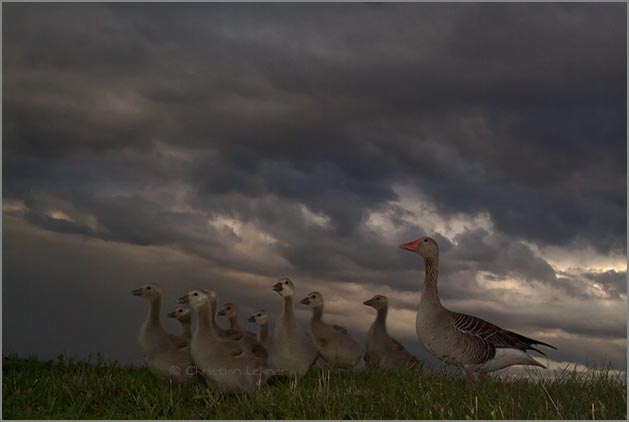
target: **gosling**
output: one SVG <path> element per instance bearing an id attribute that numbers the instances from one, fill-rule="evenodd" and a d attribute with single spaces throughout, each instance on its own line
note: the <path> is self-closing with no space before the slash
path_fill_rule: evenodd
<path id="1" fill-rule="evenodd" d="M 376 319 L 369 328 L 366 348 L 365 361 L 368 366 L 386 370 L 394 370 L 402 368 L 414 368 L 418 363 L 417 359 L 406 350 L 404 346 L 390 336 L 387 331 L 386 322 L 388 307 L 388 301 L 386 297 L 382 295 L 376 295 L 362 304 L 375 308 L 377 312 Z"/>

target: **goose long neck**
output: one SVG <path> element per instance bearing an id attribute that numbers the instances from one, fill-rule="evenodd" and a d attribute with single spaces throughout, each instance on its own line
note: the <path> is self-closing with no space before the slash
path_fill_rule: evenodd
<path id="1" fill-rule="evenodd" d="M 263 345 L 266 341 L 268 337 L 269 324 L 267 323 L 260 325 L 259 342 Z"/>
<path id="2" fill-rule="evenodd" d="M 191 320 L 181 321 L 182 329 L 182 335 L 186 337 L 190 337 L 191 335 Z"/>
<path id="3" fill-rule="evenodd" d="M 240 326 L 240 325 L 236 316 L 233 316 L 229 318 L 230 328 L 237 331 L 242 331 L 242 329 Z"/>
<path id="4" fill-rule="evenodd" d="M 284 301 L 283 314 L 285 321 L 292 321 L 294 320 L 294 316 L 293 301 L 292 296 L 285 296 L 283 297 Z"/>
<path id="5" fill-rule="evenodd" d="M 425 281 L 424 279 L 425 288 L 424 293 L 427 297 L 440 303 L 438 292 L 437 285 L 439 266 L 439 261 L 438 257 L 425 257 Z"/>
<path id="6" fill-rule="evenodd" d="M 219 332 L 220 328 L 217 322 L 216 321 L 216 313 L 217 305 L 218 307 L 217 301 L 211 301 L 210 310 L 209 314 L 206 319 L 206 321 L 209 321 L 212 329 L 216 332 Z"/>
<path id="7" fill-rule="evenodd" d="M 313 311 L 312 322 L 319 322 L 322 320 L 323 308 L 323 304 L 313 308 Z"/>
<path id="8" fill-rule="evenodd" d="M 212 327 L 212 322 L 214 321 L 213 310 L 213 306 L 206 303 L 197 308 L 198 327 L 205 330 L 210 330 Z"/>
<path id="9" fill-rule="evenodd" d="M 152 323 L 160 323 L 160 316 L 162 300 L 161 296 L 150 299 L 150 305 L 147 320 Z"/>
<path id="10" fill-rule="evenodd" d="M 383 306 L 382 308 L 377 309 L 377 315 L 375 321 L 375 326 L 382 329 L 386 332 L 386 319 L 388 311 L 388 307 L 387 306 Z"/>

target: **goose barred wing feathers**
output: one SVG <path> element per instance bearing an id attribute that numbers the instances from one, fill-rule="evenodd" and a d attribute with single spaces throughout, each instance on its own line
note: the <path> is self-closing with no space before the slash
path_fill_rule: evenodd
<path id="1" fill-rule="evenodd" d="M 454 326 L 461 332 L 478 338 L 496 348 L 513 348 L 525 351 L 528 350 L 533 350 L 543 355 L 546 355 L 532 345 L 541 345 L 556 349 L 554 346 L 516 333 L 499 327 L 482 319 L 466 314 L 453 312 L 454 322 Z"/>

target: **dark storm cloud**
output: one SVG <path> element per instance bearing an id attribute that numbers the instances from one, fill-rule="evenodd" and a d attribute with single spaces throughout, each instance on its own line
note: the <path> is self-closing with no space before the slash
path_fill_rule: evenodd
<path id="1" fill-rule="evenodd" d="M 619 13 L 623 6 L 492 5 L 336 6 L 307 6 L 309 13 L 297 6 L 247 7 L 240 5 L 153 6 L 147 7 L 73 5 L 52 12 L 43 5 L 9 7 L 5 31 L 6 44 L 5 143 L 10 160 L 19 153 L 50 158 L 86 149 L 98 151 L 134 148 L 151 155 L 151 140 L 215 151 L 215 160 L 198 159 L 191 163 L 186 180 L 203 195 L 229 190 L 251 195 L 275 194 L 295 199 L 329 215 L 340 233 L 348 234 L 360 223 L 365 211 L 394 196 L 389 184 L 406 178 L 428 192 L 442 212 L 489 210 L 500 231 L 537 241 L 562 244 L 579 235 L 599 248 L 624 247 L 626 186 L 624 154 L 612 153 L 625 148 L 625 27 Z M 25 32 L 34 26 L 47 35 L 45 39 Z"/>
<path id="2" fill-rule="evenodd" d="M 627 289 L 627 275 L 626 271 L 621 271 L 609 270 L 602 273 L 588 273 L 582 274 L 587 278 L 596 282 L 609 294 L 614 297 L 619 297 L 623 293 L 626 297 Z"/>
<path id="3" fill-rule="evenodd" d="M 475 275 L 481 271 L 494 280 L 513 278 L 559 288 L 572 297 L 588 297 L 588 283 L 600 283 L 611 298 L 627 294 L 619 273 L 557 274 L 545 259 L 535 255 L 523 241 L 569 247 L 577 240 L 593 246 L 599 253 L 626 252 L 626 6 L 622 4 L 341 4 L 335 5 L 169 4 L 9 4 L 3 8 L 3 185 L 5 198 L 23 202 L 25 209 L 13 214 L 49 231 L 136 245 L 174 248 L 225 269 L 271 277 L 295 273 L 321 283 L 352 282 L 414 291 L 423 265 L 397 249 L 398 244 L 428 233 L 439 241 L 442 253 L 443 296 L 447 299 L 484 298 Z M 495 229 L 469 229 L 450 239 L 425 221 L 409 222 L 409 211 L 396 204 L 398 184 L 412 187 L 445 219 L 487 213 Z M 372 213 L 384 213 L 400 238 L 387 237 L 366 222 Z M 248 242 L 264 242 L 263 235 L 273 238 L 257 248 L 238 248 Z M 225 216 L 244 225 L 241 231 L 221 222 Z M 579 333 L 578 324 L 566 321 L 566 330 Z M 538 319 L 530 327 L 546 328 Z M 495 290 L 489 300 L 502 298 Z"/>

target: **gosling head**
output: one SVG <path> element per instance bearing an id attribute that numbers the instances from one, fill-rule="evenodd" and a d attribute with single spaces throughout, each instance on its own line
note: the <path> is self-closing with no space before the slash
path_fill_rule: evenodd
<path id="1" fill-rule="evenodd" d="M 139 296 L 144 298 L 150 300 L 158 298 L 162 296 L 162 289 L 158 284 L 154 283 L 148 283 L 142 287 L 131 292 L 132 295 Z"/>
<path id="2" fill-rule="evenodd" d="M 424 237 L 408 243 L 403 244 L 398 247 L 418 254 L 425 258 L 436 258 L 439 254 L 439 250 L 437 242 L 433 239 L 429 237 Z"/>
<path id="3" fill-rule="evenodd" d="M 375 295 L 370 299 L 366 301 L 363 302 L 363 304 L 371 307 L 377 310 L 380 309 L 387 307 L 388 303 L 388 301 L 386 297 L 382 295 Z"/>
<path id="4" fill-rule="evenodd" d="M 201 290 L 193 290 L 185 295 L 179 298 L 176 302 L 180 304 L 189 304 L 195 309 L 199 308 L 208 302 L 208 295 L 205 291 Z"/>
<path id="5" fill-rule="evenodd" d="M 236 318 L 237 316 L 237 308 L 235 304 L 231 303 L 226 303 L 221 309 L 218 313 L 219 316 L 223 316 L 227 318 L 228 319 Z"/>
<path id="6" fill-rule="evenodd" d="M 323 305 L 323 300 L 322 295 L 318 292 L 311 292 L 311 293 L 301 300 L 300 303 L 308 306 L 311 308 L 316 308 Z"/>
<path id="7" fill-rule="evenodd" d="M 258 310 L 258 311 L 248 318 L 248 322 L 256 323 L 257 325 L 261 326 L 267 324 L 268 324 L 268 315 L 266 311 L 264 310 Z"/>
<path id="8" fill-rule="evenodd" d="M 187 322 L 191 320 L 191 313 L 190 309 L 181 307 L 177 307 L 174 311 L 167 314 L 168 318 L 174 318 L 181 322 Z"/>
<path id="9" fill-rule="evenodd" d="M 272 287 L 280 296 L 284 297 L 288 297 L 294 295 L 294 285 L 292 281 L 288 278 L 281 278 Z"/>

